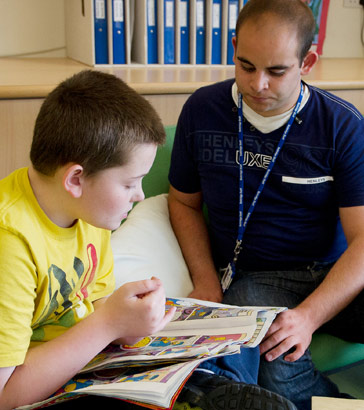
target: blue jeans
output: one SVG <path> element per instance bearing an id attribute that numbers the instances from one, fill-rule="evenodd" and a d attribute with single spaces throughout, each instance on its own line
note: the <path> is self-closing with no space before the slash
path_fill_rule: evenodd
<path id="1" fill-rule="evenodd" d="M 240 305 L 285 306 L 289 308 L 294 308 L 311 293 L 321 283 L 332 266 L 325 266 L 315 263 L 307 268 L 288 271 L 260 272 L 237 272 L 236 277 L 224 297 L 223 303 Z M 272 362 L 268 362 L 261 357 L 258 381 L 259 385 L 269 390 L 279 393 L 295 403 L 299 410 L 306 410 L 311 409 L 311 396 L 342 397 L 336 385 L 321 373 L 315 369 L 308 349 L 300 359 L 292 363 L 285 362 L 282 356 Z M 362 292 L 352 303 L 332 320 L 323 326 L 322 331 L 341 337 L 345 335 L 347 340 L 364 343 L 364 293 Z"/>
<path id="2" fill-rule="evenodd" d="M 241 353 L 228 356 L 224 356 L 216 359 L 211 359 L 202 363 L 199 367 L 207 369 L 218 375 L 223 376 L 238 382 L 244 382 L 248 384 L 258 384 L 258 375 L 260 359 L 259 348 L 241 348 Z"/>

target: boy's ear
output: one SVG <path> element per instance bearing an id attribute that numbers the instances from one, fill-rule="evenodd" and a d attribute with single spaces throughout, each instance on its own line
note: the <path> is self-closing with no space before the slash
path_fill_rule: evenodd
<path id="1" fill-rule="evenodd" d="M 74 165 L 67 166 L 64 172 L 62 181 L 64 189 L 74 198 L 79 198 L 82 194 L 84 176 L 83 167 L 78 164 L 72 164 Z"/>
<path id="2" fill-rule="evenodd" d="M 310 50 L 306 55 L 304 59 L 303 60 L 301 67 L 301 75 L 305 75 L 309 74 L 318 60 L 318 54 L 315 52 Z"/>

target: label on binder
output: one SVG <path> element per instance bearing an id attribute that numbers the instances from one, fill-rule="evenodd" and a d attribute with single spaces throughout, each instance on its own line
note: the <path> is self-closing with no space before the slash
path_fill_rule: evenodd
<path id="1" fill-rule="evenodd" d="M 188 23 L 187 12 L 187 2 L 181 2 L 180 5 L 180 19 L 179 24 L 180 22 L 180 27 L 186 27 Z"/>
<path id="2" fill-rule="evenodd" d="M 123 0 L 114 0 L 113 7 L 114 7 L 113 10 L 114 14 L 113 19 L 115 22 L 123 22 L 124 20 L 124 13 Z"/>
<path id="3" fill-rule="evenodd" d="M 95 3 L 95 15 L 96 19 L 105 19 L 106 15 L 105 8 L 105 1 L 103 0 L 96 0 Z"/>
<path id="4" fill-rule="evenodd" d="M 166 27 L 174 28 L 174 6 L 172 1 L 168 1 L 166 2 L 165 13 L 166 13 L 165 20 Z"/>
<path id="5" fill-rule="evenodd" d="M 212 27 L 217 29 L 220 28 L 220 19 L 221 21 L 220 14 L 220 4 L 213 3 L 212 16 Z"/>
<path id="6" fill-rule="evenodd" d="M 196 26 L 199 27 L 203 27 L 204 25 L 204 5 L 203 1 L 197 1 L 196 6 Z"/>
<path id="7" fill-rule="evenodd" d="M 230 4 L 229 7 L 229 29 L 234 30 L 236 25 L 238 14 L 238 9 L 237 4 Z"/>
<path id="8" fill-rule="evenodd" d="M 155 19 L 156 13 L 155 8 L 155 4 L 154 0 L 148 0 L 147 7 L 148 7 L 147 16 L 148 22 L 148 26 L 155 26 L 156 24 L 156 17 Z"/>

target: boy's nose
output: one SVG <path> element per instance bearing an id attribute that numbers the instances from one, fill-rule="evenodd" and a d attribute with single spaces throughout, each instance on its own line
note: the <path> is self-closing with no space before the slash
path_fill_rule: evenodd
<path id="1" fill-rule="evenodd" d="M 140 182 L 140 184 L 136 190 L 132 198 L 132 202 L 139 202 L 144 200 L 145 199 L 145 195 L 143 191 L 142 185 Z"/>

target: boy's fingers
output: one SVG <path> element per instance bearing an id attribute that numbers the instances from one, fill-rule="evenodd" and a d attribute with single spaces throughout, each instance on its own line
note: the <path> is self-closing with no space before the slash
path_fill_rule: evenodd
<path id="1" fill-rule="evenodd" d="M 175 313 L 176 309 L 176 307 L 173 307 L 169 309 L 165 315 L 161 323 L 163 327 L 172 320 L 173 317 Z"/>
<path id="2" fill-rule="evenodd" d="M 147 279 L 143 280 L 132 282 L 127 283 L 123 285 L 124 289 L 127 293 L 127 297 L 139 297 L 149 293 L 159 288 L 161 286 L 160 282 L 153 279 Z"/>
<path id="3" fill-rule="evenodd" d="M 162 281 L 157 277 L 153 276 L 152 275 L 151 280 L 157 281 L 156 282 L 160 284 L 158 285 L 162 285 Z"/>

